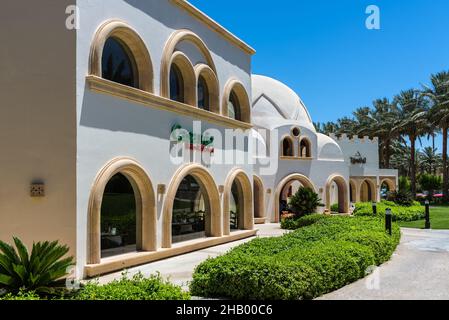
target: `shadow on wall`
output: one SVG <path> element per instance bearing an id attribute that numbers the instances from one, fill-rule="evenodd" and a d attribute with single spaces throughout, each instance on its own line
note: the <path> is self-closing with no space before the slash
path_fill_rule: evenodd
<path id="1" fill-rule="evenodd" d="M 225 40 L 220 41 L 216 41 L 217 37 L 220 38 L 220 35 L 209 29 L 203 24 L 180 9 L 166 1 L 152 1 L 130 0 L 123 0 L 127 3 L 151 17 L 157 12 L 157 17 L 153 17 L 169 28 L 174 30 L 185 29 L 189 29 L 196 33 L 206 44 L 212 52 L 228 62 L 238 67 L 246 73 L 251 74 L 250 62 L 251 57 L 246 54 L 236 47 Z M 177 10 L 185 14 L 186 18 L 181 18 L 181 16 L 174 16 L 173 13 Z M 149 45 L 151 49 L 151 41 Z M 145 40 L 150 41 L 150 39 Z"/>

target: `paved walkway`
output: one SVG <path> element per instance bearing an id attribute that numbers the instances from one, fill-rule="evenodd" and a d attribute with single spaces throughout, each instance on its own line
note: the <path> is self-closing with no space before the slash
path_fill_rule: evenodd
<path id="1" fill-rule="evenodd" d="M 415 299 L 422 300 L 449 300 L 449 231 L 433 231 L 413 229 L 402 229 L 403 237 L 399 246 L 391 260 L 382 266 L 371 276 L 320 298 L 326 300 L 411 300 Z"/>
<path id="2" fill-rule="evenodd" d="M 140 271 L 143 275 L 148 276 L 160 272 L 163 278 L 167 278 L 173 283 L 181 286 L 186 289 L 188 288 L 188 283 L 192 278 L 193 271 L 198 264 L 210 257 L 215 257 L 228 251 L 232 248 L 256 238 L 252 237 L 246 239 L 213 247 L 170 258 L 134 268 L 128 270 L 128 274 L 131 276 Z M 258 236 L 261 237 L 266 237 L 279 236 L 286 232 L 281 229 L 279 224 L 265 224 L 255 226 L 259 229 Z M 121 277 L 121 272 L 110 274 L 99 278 L 100 283 L 106 283 Z"/>

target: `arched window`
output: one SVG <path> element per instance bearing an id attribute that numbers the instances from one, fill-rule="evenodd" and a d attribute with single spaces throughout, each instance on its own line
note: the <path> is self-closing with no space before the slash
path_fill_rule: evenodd
<path id="1" fill-rule="evenodd" d="M 126 44 L 117 38 L 111 37 L 106 40 L 103 50 L 102 59 L 102 78 L 131 87 L 138 88 L 139 86 L 138 79 L 139 79 L 135 60 Z"/>
<path id="2" fill-rule="evenodd" d="M 201 109 L 205 110 L 210 111 L 209 90 L 207 83 L 203 76 L 199 76 L 198 81 L 198 107 Z"/>
<path id="3" fill-rule="evenodd" d="M 306 139 L 302 139 L 300 143 L 300 157 L 305 158 L 310 158 L 311 156 L 311 146 L 310 142 Z"/>
<path id="4" fill-rule="evenodd" d="M 118 173 L 109 180 L 104 191 L 101 209 L 101 257 L 103 258 L 138 250 L 136 245 L 137 227 L 136 200 L 133 188 L 128 179 L 123 174 Z"/>
<path id="5" fill-rule="evenodd" d="M 232 118 L 233 119 L 241 121 L 240 105 L 239 102 L 238 98 L 234 91 L 232 91 L 229 98 L 228 105 L 228 117 Z"/>
<path id="6" fill-rule="evenodd" d="M 206 225 L 210 223 L 208 209 L 209 205 L 206 202 L 206 198 L 200 185 L 196 179 L 192 176 L 188 174 L 182 181 L 178 189 L 173 203 L 172 232 L 172 243 L 207 237 L 206 229 L 211 229 Z"/>
<path id="7" fill-rule="evenodd" d="M 294 155 L 293 144 L 292 140 L 288 137 L 287 137 L 283 139 L 282 144 L 282 156 L 287 157 L 293 157 Z"/>
<path id="8" fill-rule="evenodd" d="M 170 71 L 170 99 L 176 101 L 184 103 L 185 102 L 184 89 L 184 80 L 181 72 L 179 68 L 176 64 L 172 64 Z"/>

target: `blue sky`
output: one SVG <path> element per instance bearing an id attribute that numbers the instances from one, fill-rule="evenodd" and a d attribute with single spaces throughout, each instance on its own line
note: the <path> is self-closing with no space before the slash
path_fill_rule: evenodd
<path id="1" fill-rule="evenodd" d="M 268 75 L 285 83 L 299 94 L 307 106 L 314 121 L 334 121 L 339 118 L 350 114 L 356 107 L 370 105 L 375 98 L 392 97 L 402 90 L 417 87 L 429 81 L 429 74 L 449 69 L 449 42 L 446 35 L 449 28 L 449 1 L 445 0 L 374 0 L 370 1 L 358 0 L 270 0 L 230 0 L 222 1 L 190 0 L 193 4 L 257 50 L 253 60 L 253 73 Z M 364 22 L 368 16 L 365 12 L 367 6 L 372 4 L 376 5 L 380 8 L 381 30 L 367 30 Z"/>

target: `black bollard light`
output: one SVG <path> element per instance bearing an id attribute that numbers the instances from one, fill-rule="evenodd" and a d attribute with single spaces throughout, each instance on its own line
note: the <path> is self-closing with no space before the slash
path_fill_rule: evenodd
<path id="1" fill-rule="evenodd" d="M 377 214 L 377 204 L 378 203 L 374 202 L 372 204 L 373 215 L 376 216 Z"/>
<path id="2" fill-rule="evenodd" d="M 425 202 L 425 229 L 431 229 L 430 216 L 430 203 L 427 199 Z"/>
<path id="3" fill-rule="evenodd" d="M 389 235 L 392 235 L 392 211 L 389 207 L 387 210 L 386 208 L 385 221 L 385 226 L 387 232 L 388 230 Z"/>

